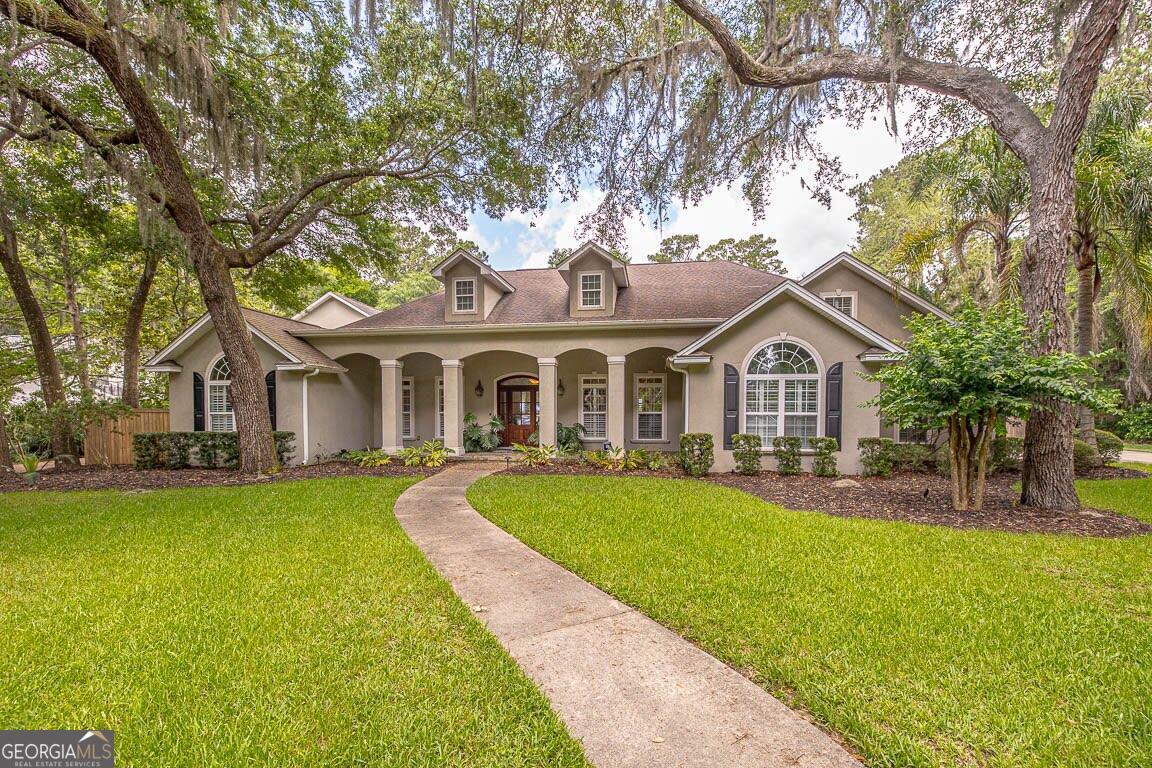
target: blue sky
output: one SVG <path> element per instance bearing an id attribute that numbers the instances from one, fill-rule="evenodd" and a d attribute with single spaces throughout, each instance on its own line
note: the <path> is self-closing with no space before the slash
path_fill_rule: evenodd
<path id="1" fill-rule="evenodd" d="M 756 222 L 738 187 L 720 187 L 695 206 L 674 209 L 660 231 L 649 221 L 638 219 L 627 223 L 625 251 L 638 262 L 657 249 L 661 237 L 676 234 L 698 234 L 704 247 L 724 237 L 742 238 L 758 232 L 775 238 L 789 274 L 798 277 L 851 245 L 856 237 L 855 223 L 850 219 L 856 208 L 847 195 L 834 193 L 831 210 L 815 202 L 800 183 L 813 175 L 810 164 L 782 173 L 775 183 L 765 217 Z M 546 266 L 548 256 L 555 247 L 573 247 L 586 239 L 578 229 L 579 219 L 597 205 L 600 193 L 589 188 L 576 201 L 555 202 L 539 215 L 513 213 L 498 221 L 476 213 L 463 236 L 477 242 L 489 255 L 492 263 L 498 270 Z M 858 130 L 836 123 L 827 123 L 816 134 L 826 150 L 840 158 L 850 186 L 897 162 L 902 155 L 900 142 L 888 134 L 879 115 L 868 116 Z"/>

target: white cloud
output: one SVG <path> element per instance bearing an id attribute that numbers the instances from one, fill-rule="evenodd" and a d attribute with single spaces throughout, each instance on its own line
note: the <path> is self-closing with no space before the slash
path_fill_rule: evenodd
<path id="1" fill-rule="evenodd" d="M 814 177 L 814 166 L 808 162 L 783 173 L 775 180 L 764 218 L 757 222 L 738 185 L 718 188 L 692 207 L 676 208 L 670 220 L 661 230 L 648 221 L 638 218 L 625 223 L 625 250 L 637 261 L 658 249 L 660 238 L 677 234 L 698 234 L 704 247 L 725 237 L 743 238 L 758 232 L 775 238 L 789 274 L 797 277 L 853 244 L 857 227 L 850 217 L 855 211 L 854 201 L 845 194 L 833 193 L 830 210 L 814 200 L 801 182 Z M 484 245 L 484 241 L 504 245 L 503 249 L 488 249 L 503 267 L 546 267 L 549 255 L 556 247 L 574 247 L 585 239 L 578 234 L 580 219 L 595 209 L 604 196 L 599 191 L 589 190 L 574 201 L 555 202 L 539 215 L 512 213 L 499 222 L 485 222 L 484 230 L 501 230 L 502 236 L 481 238 L 474 221 L 465 235 Z M 826 123 L 815 134 L 826 151 L 840 159 L 850 187 L 898 161 L 903 154 L 898 140 L 887 133 L 879 114 L 867 117 L 859 130 L 840 123 Z"/>

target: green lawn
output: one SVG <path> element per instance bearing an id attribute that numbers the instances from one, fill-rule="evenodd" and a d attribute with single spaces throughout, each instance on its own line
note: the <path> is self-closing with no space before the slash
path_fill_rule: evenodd
<path id="1" fill-rule="evenodd" d="M 1128 450 L 1145 451 L 1152 451 L 1152 444 L 1130 443 L 1125 443 L 1124 447 Z"/>
<path id="2" fill-rule="evenodd" d="M 702 482 L 634 478 L 493 476 L 474 485 L 469 495 L 475 507 L 523 541 L 700 645 L 841 734 L 874 766 L 1152 766 L 1152 537 L 1118 540 L 958 531 L 899 523 L 845 519 L 778 508 L 743 493 Z M 1084 501 L 1152 520 L 1152 479 L 1083 482 Z"/>
<path id="3" fill-rule="evenodd" d="M 392 766 L 583 766 L 582 753 L 539 693 L 404 535 L 391 513 L 392 503 L 411 480 L 354 478 L 251 486 L 138 493 L 0 493 L 0 728 L 114 728 L 119 766 L 387 765 Z"/>

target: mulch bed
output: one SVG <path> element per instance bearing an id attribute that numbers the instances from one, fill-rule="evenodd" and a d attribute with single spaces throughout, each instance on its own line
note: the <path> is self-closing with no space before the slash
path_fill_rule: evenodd
<path id="1" fill-rule="evenodd" d="M 980 512 L 957 512 L 951 508 L 949 480 L 933 473 L 900 473 L 887 478 L 851 477 L 861 488 L 837 488 L 832 485 L 838 479 L 810 475 L 784 476 L 769 471 L 758 476 L 750 477 L 730 473 L 709 475 L 704 480 L 744 491 L 770 502 L 791 509 L 822 512 L 836 516 L 908 522 L 964 529 L 993 530 L 1020 533 L 1053 533 L 1112 538 L 1152 533 L 1152 525 L 1108 510 L 1084 509 L 1076 511 L 1036 509 L 1021 509 L 1018 505 L 1019 492 L 1014 488 L 1020 477 L 1014 473 L 1000 473 L 989 477 L 985 493 L 985 508 Z M 687 479 L 679 469 L 655 471 L 640 470 L 621 473 L 577 463 L 557 463 L 546 467 L 530 467 L 514 464 L 502 473 L 512 475 L 554 475 L 650 477 Z M 1081 479 L 1119 479 L 1149 477 L 1147 473 L 1121 467 L 1102 467 L 1083 475 Z"/>
<path id="2" fill-rule="evenodd" d="M 351 463 L 334 461 L 304 466 L 287 467 L 280 474 L 268 476 L 253 476 L 234 471 L 218 469 L 139 470 L 129 467 L 84 467 L 71 471 L 43 470 L 35 486 L 30 486 L 18 475 L 4 472 L 0 473 L 0 492 L 82 490 L 113 490 L 136 491 L 184 487 L 243 485 L 309 479 L 354 476 L 388 477 L 418 475 L 428 476 L 441 470 L 426 468 L 410 468 L 397 463 L 377 468 L 360 468 Z"/>
<path id="3" fill-rule="evenodd" d="M 820 511 L 834 516 L 898 521 L 945 526 L 960 529 L 992 530 L 1019 533 L 1055 533 L 1110 538 L 1152 533 L 1152 525 L 1111 511 L 1084 508 L 1079 510 L 1023 509 L 1018 506 L 1017 473 L 999 473 L 988 478 L 983 511 L 977 512 L 957 512 L 951 508 L 949 480 L 935 474 L 919 473 L 901 473 L 887 478 L 853 477 L 861 488 L 833 488 L 834 479 L 808 475 L 790 476 L 764 473 L 753 477 L 730 474 L 709 475 L 706 480 L 750 493 L 769 502 L 792 509 Z M 1149 476 L 1145 473 L 1123 468 L 1110 467 L 1092 471 L 1085 479 L 1111 479 Z"/>

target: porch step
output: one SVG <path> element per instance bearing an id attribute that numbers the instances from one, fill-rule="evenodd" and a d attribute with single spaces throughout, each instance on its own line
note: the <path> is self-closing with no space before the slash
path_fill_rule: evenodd
<path id="1" fill-rule="evenodd" d="M 482 452 L 466 453 L 460 456 L 452 456 L 450 460 L 460 462 L 496 462 L 515 461 L 515 454 L 510 450 L 498 450 L 490 452 Z"/>

